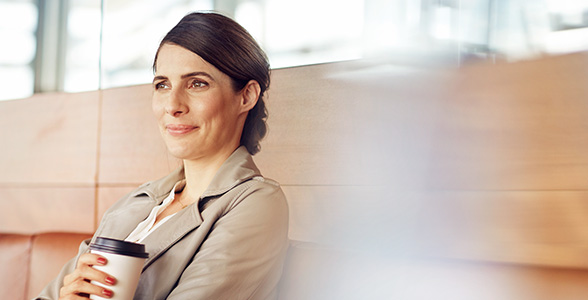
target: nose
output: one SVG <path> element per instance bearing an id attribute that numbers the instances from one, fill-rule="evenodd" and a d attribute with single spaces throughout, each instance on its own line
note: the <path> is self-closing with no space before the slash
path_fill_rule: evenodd
<path id="1" fill-rule="evenodd" d="M 166 114 L 174 117 L 178 117 L 188 112 L 189 109 L 185 102 L 185 98 L 181 90 L 172 90 L 169 95 L 169 97 L 165 107 Z"/>

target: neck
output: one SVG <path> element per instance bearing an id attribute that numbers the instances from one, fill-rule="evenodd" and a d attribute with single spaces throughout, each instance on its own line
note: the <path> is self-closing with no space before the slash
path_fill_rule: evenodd
<path id="1" fill-rule="evenodd" d="M 229 151 L 220 152 L 216 155 L 212 157 L 206 157 L 195 160 L 184 160 L 183 162 L 186 181 L 186 185 L 182 193 L 183 198 L 189 200 L 185 202 L 192 203 L 201 196 L 208 187 L 219 169 L 226 160 L 236 149 L 236 148 Z"/>

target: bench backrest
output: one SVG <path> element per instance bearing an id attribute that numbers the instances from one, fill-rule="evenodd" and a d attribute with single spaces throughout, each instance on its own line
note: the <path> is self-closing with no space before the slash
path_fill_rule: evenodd
<path id="1" fill-rule="evenodd" d="M 357 61 L 274 70 L 267 101 L 270 131 L 255 159 L 264 175 L 281 183 L 290 203 L 290 238 L 295 241 L 293 253 L 285 277 L 287 290 L 296 291 L 283 299 L 293 299 L 305 292 L 297 288 L 297 280 L 308 274 L 313 261 L 324 261 L 332 272 L 364 269 L 364 274 L 388 274 L 397 264 L 392 262 L 380 264 L 364 259 L 367 252 L 386 261 L 400 257 L 431 257 L 511 264 L 516 267 L 532 265 L 573 269 L 588 267 L 583 259 L 588 238 L 588 218 L 585 213 L 588 184 L 588 107 L 587 102 L 588 54 L 577 54 L 512 64 L 474 65 L 459 69 L 406 66 Z M 27 249 L 33 237 L 53 232 L 87 235 L 93 232 L 105 209 L 125 193 L 145 181 L 161 177 L 180 163 L 168 155 L 151 116 L 149 84 L 82 93 L 39 94 L 27 99 L 0 103 L 0 234 Z M 360 262 L 352 260 L 337 268 L 338 256 L 320 258 L 321 249 L 337 249 L 348 253 L 362 253 Z M 351 282 L 362 282 L 347 273 L 339 273 L 340 282 L 329 282 L 340 287 Z M 533 273 L 543 279 L 561 276 L 538 269 Z M 37 282 L 29 285 L 29 297 L 36 292 Z M 307 282 L 308 295 L 315 294 L 310 278 Z M 24 234 L 26 243 L 10 234 Z M 581 272 L 570 276 L 577 279 L 587 276 Z M 526 295 L 536 296 L 530 288 Z"/>

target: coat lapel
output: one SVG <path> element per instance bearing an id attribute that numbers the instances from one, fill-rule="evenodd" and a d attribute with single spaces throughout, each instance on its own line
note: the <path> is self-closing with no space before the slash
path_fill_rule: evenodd
<path id="1" fill-rule="evenodd" d="M 194 203 L 185 209 L 180 211 L 170 219 L 146 237 L 143 241 L 146 247 L 146 251 L 150 254 L 144 266 L 144 270 L 146 268 L 162 254 L 180 240 L 187 234 L 201 225 L 203 221 L 196 205 Z"/>
<path id="2" fill-rule="evenodd" d="M 200 226 L 203 222 L 202 216 L 199 210 L 199 203 L 205 198 L 213 197 L 223 194 L 241 183 L 260 174 L 251 157 L 245 147 L 240 147 L 223 164 L 208 188 L 198 201 L 178 213 L 146 237 L 143 241 L 149 256 L 144 266 L 144 270 L 162 255 L 167 250 L 189 233 Z M 139 188 L 121 203 L 117 203 L 105 216 L 96 235 L 124 240 L 136 227 L 138 223 L 144 220 L 155 206 L 160 204 L 169 193 L 176 182 L 184 178 L 184 171 L 181 167 L 162 179 L 147 183 Z"/>
<path id="3" fill-rule="evenodd" d="M 142 197 L 138 198 L 134 198 L 132 203 L 107 215 L 108 219 L 102 220 L 103 227 L 98 230 L 97 235 L 102 237 L 106 237 L 124 240 L 135 228 L 137 224 L 144 220 L 155 206 L 157 203 L 148 197 Z"/>
<path id="4" fill-rule="evenodd" d="M 185 209 L 180 211 L 170 219 L 146 237 L 143 241 L 149 256 L 144 266 L 144 270 L 156 260 L 171 247 L 192 231 L 199 227 L 203 222 L 203 212 L 199 211 L 201 202 L 205 198 L 218 196 L 226 192 L 242 182 L 260 174 L 251 157 L 245 147 L 240 147 L 227 159 L 217 172 L 210 185 L 200 198 L 200 199 Z M 172 189 L 166 185 L 163 189 L 168 192 Z M 180 172 L 183 179 L 183 168 Z M 177 183 L 178 177 L 174 177 L 176 181 Z"/>
<path id="5" fill-rule="evenodd" d="M 121 239 L 125 239 L 136 227 L 140 222 L 147 218 L 152 209 L 157 205 L 161 204 L 164 198 L 169 194 L 175 183 L 184 178 L 183 168 L 180 167 L 168 175 L 158 180 L 146 183 L 133 192 L 124 199 L 111 207 L 105 216 L 101 223 L 101 227 L 98 228 L 96 236 L 100 236 Z"/>

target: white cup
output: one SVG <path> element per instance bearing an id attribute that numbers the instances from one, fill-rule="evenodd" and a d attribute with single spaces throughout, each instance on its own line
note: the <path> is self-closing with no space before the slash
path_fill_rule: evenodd
<path id="1" fill-rule="evenodd" d="M 105 298 L 91 294 L 90 299 L 130 300 L 132 300 L 139 281 L 144 262 L 148 255 L 145 251 L 144 245 L 120 240 L 98 237 L 90 246 L 90 253 L 94 253 L 103 256 L 108 260 L 106 265 L 102 266 L 93 265 L 93 268 L 100 270 L 116 278 L 116 283 L 112 286 L 108 286 L 92 280 L 93 284 L 112 290 L 114 295 L 110 298 Z"/>

